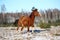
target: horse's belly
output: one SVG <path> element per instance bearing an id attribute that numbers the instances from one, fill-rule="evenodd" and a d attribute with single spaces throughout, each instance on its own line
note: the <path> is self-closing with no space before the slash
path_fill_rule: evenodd
<path id="1" fill-rule="evenodd" d="M 28 22 L 26 21 L 24 21 L 23 24 L 24 26 L 28 26 Z"/>
<path id="2" fill-rule="evenodd" d="M 33 24 L 33 23 L 25 21 L 23 23 L 24 26 L 32 26 Z"/>

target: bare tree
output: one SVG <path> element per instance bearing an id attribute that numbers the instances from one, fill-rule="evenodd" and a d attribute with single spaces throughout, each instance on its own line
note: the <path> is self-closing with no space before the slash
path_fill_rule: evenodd
<path id="1" fill-rule="evenodd" d="M 5 14 L 4 14 L 6 10 L 5 5 L 6 4 L 2 4 L 1 7 L 2 19 L 2 24 L 5 20 Z"/>
<path id="2" fill-rule="evenodd" d="M 5 4 L 2 4 L 1 7 L 1 11 L 3 14 L 6 10 Z"/>

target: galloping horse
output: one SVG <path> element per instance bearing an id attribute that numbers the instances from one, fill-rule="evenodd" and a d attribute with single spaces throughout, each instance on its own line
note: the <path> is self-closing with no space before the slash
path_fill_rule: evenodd
<path id="1" fill-rule="evenodd" d="M 28 30 L 26 31 L 29 31 L 29 27 L 31 26 L 34 27 L 34 22 L 35 16 L 40 16 L 39 12 L 38 12 L 36 8 L 35 10 L 33 10 L 31 14 L 29 15 L 31 16 L 21 16 L 19 20 L 18 19 L 18 24 L 17 31 L 19 28 L 19 26 L 22 26 L 21 29 L 22 32 L 23 28 L 27 26 Z"/>

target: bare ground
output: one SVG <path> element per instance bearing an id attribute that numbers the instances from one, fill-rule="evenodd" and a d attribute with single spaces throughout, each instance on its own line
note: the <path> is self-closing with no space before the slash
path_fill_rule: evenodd
<path id="1" fill-rule="evenodd" d="M 44 30 L 46 31 L 34 32 L 27 32 L 26 33 L 27 29 L 24 29 L 21 33 L 20 29 L 19 31 L 16 31 L 16 27 L 0 27 L 0 40 L 60 40 L 60 36 L 56 36 L 52 34 L 55 32 L 55 28 L 51 29 L 51 31 L 47 31 L 44 29 L 39 28 L 37 27 L 33 29 L 36 30 L 38 29 L 39 30 Z M 57 27 L 56 29 L 58 29 Z M 32 30 L 31 28 L 30 30 Z M 54 30 L 53 31 L 53 29 L 54 29 Z"/>

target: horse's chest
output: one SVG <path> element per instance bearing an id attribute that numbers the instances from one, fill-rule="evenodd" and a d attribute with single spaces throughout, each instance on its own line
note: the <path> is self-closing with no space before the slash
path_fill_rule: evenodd
<path id="1" fill-rule="evenodd" d="M 30 19 L 29 22 L 29 24 L 30 26 L 34 24 L 34 21 Z"/>

